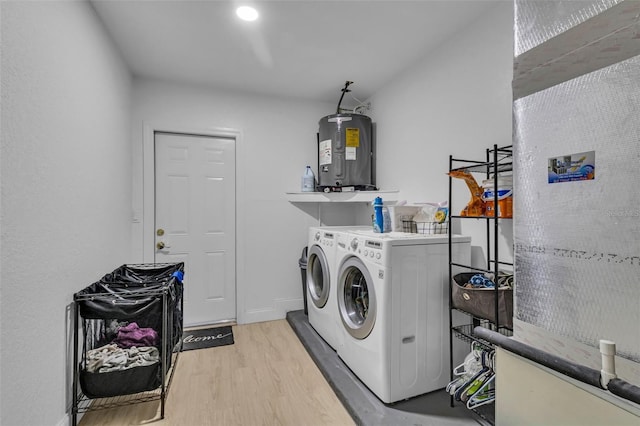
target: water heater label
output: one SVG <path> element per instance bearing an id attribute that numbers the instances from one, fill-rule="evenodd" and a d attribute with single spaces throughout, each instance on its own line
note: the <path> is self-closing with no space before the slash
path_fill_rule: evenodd
<path id="1" fill-rule="evenodd" d="M 595 179 L 595 150 L 589 152 L 575 153 L 557 157 L 549 158 L 548 163 L 548 183 L 570 182 L 574 181 L 591 180 Z"/>
<path id="2" fill-rule="evenodd" d="M 326 140 L 319 142 L 319 162 L 320 166 L 330 164 L 332 163 L 331 146 L 331 139 Z"/>
<path id="3" fill-rule="evenodd" d="M 354 147 L 348 147 L 348 145 L 345 149 L 345 160 L 356 160 L 356 148 Z"/>
<path id="4" fill-rule="evenodd" d="M 359 147 L 360 136 L 359 133 L 360 128 L 346 128 L 345 130 L 346 142 L 345 140 L 346 147 L 352 147 L 356 148 Z"/>

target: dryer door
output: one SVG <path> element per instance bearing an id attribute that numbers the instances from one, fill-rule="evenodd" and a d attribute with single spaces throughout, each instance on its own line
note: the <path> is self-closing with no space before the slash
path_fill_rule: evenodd
<path id="1" fill-rule="evenodd" d="M 351 257 L 344 262 L 340 268 L 337 288 L 340 317 L 345 328 L 350 335 L 357 339 L 363 339 L 367 337 L 373 329 L 376 318 L 376 301 L 374 283 L 368 270 L 361 260 L 356 257 Z"/>
<path id="2" fill-rule="evenodd" d="M 307 262 L 307 285 L 308 293 L 312 301 L 317 308 L 324 308 L 328 299 L 330 287 L 330 277 L 329 266 L 324 252 L 320 246 L 316 245 L 312 245 L 309 251 Z"/>

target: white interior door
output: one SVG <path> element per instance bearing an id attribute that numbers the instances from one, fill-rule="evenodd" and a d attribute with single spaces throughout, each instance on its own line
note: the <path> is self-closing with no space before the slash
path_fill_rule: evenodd
<path id="1" fill-rule="evenodd" d="M 236 319 L 235 218 L 235 140 L 231 138 L 156 132 L 154 136 L 155 152 L 155 262 L 185 262 L 184 313 L 185 326 L 207 324 Z"/>

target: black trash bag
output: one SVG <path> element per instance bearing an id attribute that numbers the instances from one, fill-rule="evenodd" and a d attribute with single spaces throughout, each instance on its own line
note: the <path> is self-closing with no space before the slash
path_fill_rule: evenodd
<path id="1" fill-rule="evenodd" d="M 305 246 L 302 251 L 300 259 L 298 260 L 298 264 L 300 268 L 301 273 L 302 285 L 302 293 L 304 309 L 304 314 L 308 315 L 307 289 L 307 272 L 308 254 L 307 247 Z"/>
<path id="2" fill-rule="evenodd" d="M 103 277 L 101 280 L 106 283 L 121 284 L 125 285 L 128 283 L 139 284 L 144 287 L 150 286 L 156 283 L 160 284 L 164 283 L 173 276 L 182 281 L 184 272 L 184 262 L 169 264 L 153 264 L 123 265 Z"/>
<path id="3" fill-rule="evenodd" d="M 123 265 L 74 295 L 79 308 L 81 317 L 87 319 L 117 319 L 130 321 L 135 320 L 141 328 L 146 327 L 152 328 L 160 333 L 162 329 L 162 295 L 167 292 L 169 311 L 173 318 L 172 340 L 174 345 L 181 338 L 183 318 L 182 305 L 183 290 L 184 262 L 171 264 L 155 264 Z"/>
<path id="4" fill-rule="evenodd" d="M 99 372 L 89 372 L 84 369 L 80 369 L 79 382 L 84 394 L 89 398 L 104 398 L 125 395 L 154 390 L 162 384 L 160 363 L 156 363 L 151 365 L 138 367 L 117 371 L 103 373 Z"/>

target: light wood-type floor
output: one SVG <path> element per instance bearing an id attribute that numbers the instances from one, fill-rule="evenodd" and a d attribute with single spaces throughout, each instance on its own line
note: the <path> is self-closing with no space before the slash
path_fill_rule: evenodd
<path id="1" fill-rule="evenodd" d="M 285 319 L 267 322 L 233 326 L 235 344 L 226 346 L 181 352 L 166 402 L 164 420 L 159 420 L 160 402 L 156 401 L 105 410 L 86 412 L 80 422 L 80 426 L 110 425 L 114 426 L 147 424 L 160 426 L 173 425 L 197 426 L 212 425 L 218 426 L 237 425 L 247 426 L 274 425 L 310 426 L 317 425 L 354 425 L 353 421 Z"/>

